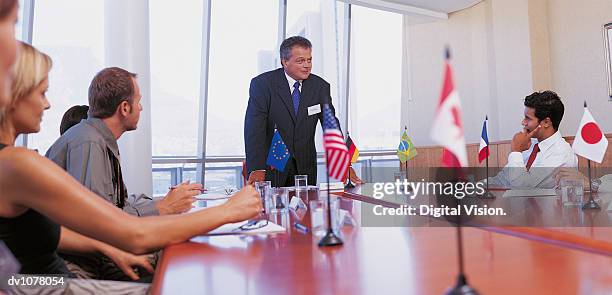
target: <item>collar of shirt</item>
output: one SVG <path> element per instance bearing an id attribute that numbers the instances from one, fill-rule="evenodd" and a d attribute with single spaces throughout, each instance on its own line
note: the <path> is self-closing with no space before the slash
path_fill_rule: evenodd
<path id="1" fill-rule="evenodd" d="M 93 126 L 95 129 L 99 131 L 105 141 L 107 146 L 111 151 L 117 159 L 120 159 L 119 154 L 119 150 L 118 146 L 117 141 L 111 131 L 101 119 L 92 117 L 88 117 L 86 121 L 89 125 Z"/>
<path id="2" fill-rule="evenodd" d="M 538 146 L 540 150 L 540 152 L 542 152 L 546 153 L 557 141 L 562 140 L 562 137 L 559 131 L 556 131 L 555 133 L 546 139 L 540 142 L 538 142 Z"/>
<path id="3" fill-rule="evenodd" d="M 293 86 L 297 80 L 293 79 L 292 77 L 288 75 L 286 71 L 284 71 L 284 73 L 288 81 L 289 85 L 290 93 L 294 92 L 293 91 Z M 300 93 L 302 90 L 302 86 L 303 82 L 304 81 L 300 80 L 299 89 Z"/>

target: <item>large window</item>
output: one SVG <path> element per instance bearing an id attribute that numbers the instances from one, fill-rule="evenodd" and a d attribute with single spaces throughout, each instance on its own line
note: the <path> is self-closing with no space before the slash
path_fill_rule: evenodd
<path id="1" fill-rule="evenodd" d="M 349 131 L 361 150 L 395 149 L 401 129 L 400 120 L 402 37 L 402 15 L 356 6 L 352 7 L 351 59 L 347 61 L 345 25 L 348 21 L 347 4 L 341 1 L 317 0 L 233 0 L 184 0 L 179 5 L 165 1 L 148 1 L 149 28 L 150 73 L 138 73 L 150 76 L 150 97 L 151 123 L 151 132 L 152 144 L 154 192 L 164 194 L 169 186 L 185 180 L 201 181 L 200 169 L 205 166 L 206 186 L 217 187 L 232 183 L 238 187 L 241 183 L 242 160 L 245 156 L 243 134 L 245 112 L 248 100 L 250 80 L 261 73 L 280 67 L 278 48 L 283 37 L 298 35 L 308 38 L 313 44 L 313 73 L 329 82 L 332 100 L 345 132 Z M 43 154 L 59 135 L 59 126 L 63 113 L 72 105 L 87 104 L 87 90 L 92 77 L 105 66 L 105 42 L 112 37 L 105 33 L 105 22 L 111 21 L 104 0 L 75 0 L 31 1 L 21 0 L 20 20 L 25 23 L 17 26 L 17 37 L 26 36 L 28 6 L 22 3 L 34 3 L 33 45 L 51 56 L 54 62 L 50 77 L 49 97 L 52 107 L 45 114 L 41 133 L 28 136 L 27 145 Z M 350 69 L 350 89 L 348 97 L 345 90 L 347 69 Z M 317 149 L 322 152 L 319 127 L 315 138 Z M 373 161 L 365 156 L 362 161 Z M 202 159 L 202 147 L 206 158 Z M 344 126 L 347 116 L 349 124 Z"/>
<path id="2" fill-rule="evenodd" d="M 332 103 L 336 110 L 336 116 L 340 118 L 340 113 L 343 112 L 343 105 L 340 103 L 342 94 L 342 75 L 344 52 L 344 4 L 340 2 L 324 0 L 291 0 L 287 2 L 286 37 L 298 35 L 306 38 L 310 40 L 313 46 L 312 51 L 313 60 L 312 69 L 312 73 L 322 77 L 330 84 L 330 93 L 332 97 Z M 322 152 L 322 129 L 317 127 L 317 133 L 315 136 L 316 147 L 318 151 Z"/>
<path id="3" fill-rule="evenodd" d="M 287 16 L 286 33 L 287 37 L 298 35 L 302 36 L 310 40 L 313 45 L 313 63 L 312 72 L 320 76 L 331 84 L 331 95 L 335 106 L 339 106 L 339 99 L 341 95 L 341 77 L 343 65 L 344 51 L 344 4 L 340 2 L 324 0 L 290 0 L 287 4 Z"/>
<path id="4" fill-rule="evenodd" d="M 206 156 L 235 155 L 244 155 L 244 141 L 243 137 L 244 119 L 249 93 L 250 80 L 259 74 L 274 69 L 279 65 L 277 56 L 278 38 L 278 0 L 261 0 L 257 1 L 247 0 L 232 1 L 214 0 L 211 4 L 210 62 L 208 78 L 208 98 L 206 152 Z"/>
<path id="5" fill-rule="evenodd" d="M 402 48 L 402 15 L 353 5 L 352 10 L 352 26 L 350 71 L 349 112 L 349 131 L 361 150 L 395 149 L 399 141 L 401 128 L 400 123 Z"/>
<path id="6" fill-rule="evenodd" d="M 52 1 L 36 1 L 33 26 L 33 45 L 53 59 L 53 67 L 49 76 L 49 90 L 47 94 L 52 108 L 45 112 L 40 133 L 28 136 L 28 148 L 37 149 L 42 155 L 59 136 L 59 126 L 64 112 L 70 107 L 77 104 L 86 105 L 89 85 L 94 75 L 104 67 L 104 0 L 56 0 Z"/>
<path id="7" fill-rule="evenodd" d="M 24 2 L 25 1 L 21 0 L 19 2 L 18 21 L 15 27 L 15 35 L 16 39 L 24 41 L 22 40 L 22 36 L 24 29 Z"/>
<path id="8" fill-rule="evenodd" d="M 179 5 L 172 1 L 149 1 L 150 17 L 150 66 L 151 74 L 152 156 L 196 156 L 198 145 L 200 91 L 203 5 L 201 0 L 183 0 Z"/>
<path id="9" fill-rule="evenodd" d="M 347 69 L 345 23 L 347 19 L 344 2 L 321 0 L 287 0 L 285 22 L 281 22 L 284 9 L 277 0 L 235 1 L 210 0 L 209 40 L 202 40 L 203 7 L 192 0 L 179 9 L 164 3 L 151 2 L 151 58 L 153 109 L 153 155 L 166 158 L 158 160 L 154 168 L 155 192 L 164 192 L 169 184 L 194 178 L 197 163 L 205 163 L 205 177 L 207 187 L 217 187 L 229 182 L 239 185 L 241 181 L 241 160 L 244 155 L 243 127 L 250 81 L 253 77 L 280 66 L 278 51 L 281 34 L 278 30 L 284 26 L 286 37 L 298 35 L 308 38 L 313 43 L 313 73 L 320 76 L 330 83 L 333 102 L 339 118 L 349 117 L 349 130 L 362 151 L 369 150 L 394 149 L 399 137 L 400 127 L 402 15 L 353 6 L 352 54 L 350 70 L 350 112 L 346 114 L 345 74 Z M 199 159 L 197 148 L 200 135 L 205 135 L 205 159 Z M 201 52 L 208 54 L 208 68 L 202 69 Z M 203 110 L 199 97 L 207 97 L 205 114 L 197 114 Z M 321 130 L 315 137 L 317 148 L 321 153 Z M 205 118 L 206 130 L 197 129 L 201 118 Z M 169 18 L 178 20 L 170 24 L 162 21 Z M 320 176 L 324 176 L 324 167 L 319 164 Z M 206 81 L 201 79 L 201 72 L 207 72 Z M 176 48 L 182 48 L 177 58 Z M 208 51 L 201 46 L 208 43 Z M 184 162 L 180 157 L 192 158 Z M 174 15 L 187 11 L 178 18 Z M 397 62 L 381 62 L 383 59 Z"/>
<path id="10" fill-rule="evenodd" d="M 203 0 L 186 0 L 178 4 L 168 1 L 149 1 L 151 94 L 151 113 L 152 153 L 153 157 L 197 157 L 198 143 L 199 133 L 201 129 L 199 115 L 201 92 L 200 93 L 202 44 Z M 196 171 L 197 165 L 193 163 L 153 164 L 153 193 L 157 195 L 163 195 L 167 193 L 169 187 L 177 183 L 188 180 L 197 182 Z"/>

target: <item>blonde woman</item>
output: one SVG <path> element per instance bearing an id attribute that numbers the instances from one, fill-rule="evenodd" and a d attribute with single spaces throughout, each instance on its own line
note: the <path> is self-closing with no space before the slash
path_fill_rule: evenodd
<path id="1" fill-rule="evenodd" d="M 0 198 L 0 236 L 14 253 L 27 272 L 42 274 L 47 273 L 66 273 L 65 263 L 57 256 L 57 249 L 70 252 L 100 252 L 112 258 L 122 270 L 136 279 L 136 274 L 131 271 L 131 265 L 148 266 L 143 257 L 134 257 L 122 251 L 138 254 L 150 253 L 172 243 L 177 243 L 207 232 L 226 223 L 242 221 L 257 216 L 261 210 L 261 199 L 252 186 L 247 186 L 222 205 L 189 214 L 153 217 L 133 217 L 95 195 L 50 161 L 34 152 L 13 146 L 16 136 L 39 131 L 44 110 L 49 108 L 49 103 L 45 95 L 48 85 L 48 75 L 51 65 L 49 57 L 26 44 L 21 44 L 21 55 L 13 69 L 14 78 L 12 95 L 9 104 L 0 109 Z"/>

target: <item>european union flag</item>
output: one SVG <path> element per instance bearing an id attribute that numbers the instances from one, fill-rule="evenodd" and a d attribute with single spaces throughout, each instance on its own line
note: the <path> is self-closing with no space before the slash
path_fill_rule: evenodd
<path id="1" fill-rule="evenodd" d="M 271 143 L 270 148 L 267 159 L 266 164 L 282 172 L 283 172 L 288 161 L 290 157 L 289 151 L 286 145 L 282 139 L 280 133 L 276 130 Z"/>

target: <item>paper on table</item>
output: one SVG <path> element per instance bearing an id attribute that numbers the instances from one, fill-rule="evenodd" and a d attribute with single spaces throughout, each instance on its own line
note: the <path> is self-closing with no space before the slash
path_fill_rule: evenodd
<path id="1" fill-rule="evenodd" d="M 242 221 L 244 222 L 226 224 L 218 228 L 207 233 L 206 235 L 238 235 L 236 234 L 245 235 L 266 234 L 273 233 L 277 233 L 286 232 L 285 228 L 268 220 L 268 224 L 262 228 L 244 231 L 242 230 L 236 230 L 240 227 L 249 221 Z"/>
<path id="2" fill-rule="evenodd" d="M 330 190 L 336 191 L 340 190 L 344 190 L 344 184 L 341 182 L 331 182 L 330 185 Z M 322 190 L 326 190 L 327 188 L 327 183 L 321 183 L 317 186 L 313 185 L 308 185 L 307 188 L 308 190 L 317 189 Z M 287 187 L 288 191 L 294 191 L 295 187 L 293 186 L 289 186 L 291 187 Z"/>
<path id="3" fill-rule="evenodd" d="M 341 182 L 331 182 L 329 185 L 330 190 L 344 190 L 344 184 Z M 322 190 L 326 190 L 328 186 L 327 183 L 320 183 L 319 185 L 319 189 Z"/>
<path id="4" fill-rule="evenodd" d="M 232 196 L 230 195 L 218 193 L 204 193 L 206 194 L 201 194 L 196 196 L 195 198 L 198 200 L 215 200 L 226 199 Z"/>
<path id="5" fill-rule="evenodd" d="M 504 191 L 503 197 L 531 197 L 552 196 L 556 196 L 556 194 L 555 189 L 512 189 L 505 192 Z"/>

